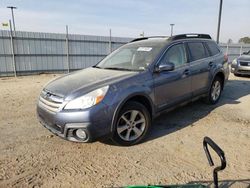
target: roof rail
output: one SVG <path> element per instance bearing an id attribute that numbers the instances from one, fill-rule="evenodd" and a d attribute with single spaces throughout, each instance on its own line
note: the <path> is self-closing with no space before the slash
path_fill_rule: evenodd
<path id="1" fill-rule="evenodd" d="M 191 38 L 197 38 L 208 39 L 212 39 L 210 35 L 206 34 L 201 34 L 191 33 L 189 34 L 182 34 L 173 36 L 169 38 L 169 39 L 173 41 L 174 40 L 186 39 Z"/>
<path id="2" fill-rule="evenodd" d="M 168 36 L 149 36 L 151 37 L 146 37 L 136 38 L 131 41 L 130 42 L 130 43 L 138 41 L 145 40 L 152 38 L 168 38 Z"/>

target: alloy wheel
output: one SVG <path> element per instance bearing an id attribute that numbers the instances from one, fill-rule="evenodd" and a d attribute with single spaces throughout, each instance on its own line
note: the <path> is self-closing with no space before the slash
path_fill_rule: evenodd
<path id="1" fill-rule="evenodd" d="M 120 138 L 125 141 L 132 141 L 138 139 L 143 133 L 145 129 L 146 125 L 146 119 L 145 117 L 140 111 L 136 110 L 130 110 L 125 112 L 120 116 L 120 117 L 118 121 L 117 128 L 117 132 Z"/>
<path id="2" fill-rule="evenodd" d="M 212 87 L 211 96 L 213 101 L 215 101 L 219 98 L 221 91 L 221 85 L 220 81 L 216 80 L 213 85 Z"/>

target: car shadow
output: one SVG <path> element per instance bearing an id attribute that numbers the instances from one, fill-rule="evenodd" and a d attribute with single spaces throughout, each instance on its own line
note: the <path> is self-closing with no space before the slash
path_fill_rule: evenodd
<path id="1" fill-rule="evenodd" d="M 221 180 L 218 182 L 219 186 L 219 188 L 224 188 L 237 187 L 241 187 L 250 188 L 250 179 L 242 179 L 238 180 Z M 211 188 L 214 187 L 214 182 L 212 181 L 194 181 L 187 183 L 190 184 L 201 184 Z"/>
<path id="2" fill-rule="evenodd" d="M 174 132 L 182 129 L 188 126 L 194 126 L 194 123 L 203 118 L 213 111 L 214 109 L 227 104 L 239 104 L 240 102 L 239 100 L 240 98 L 250 94 L 250 80 L 228 80 L 225 87 L 219 102 L 215 105 L 209 105 L 205 104 L 202 100 L 198 100 L 182 107 L 176 109 L 170 112 L 162 114 L 153 121 L 152 129 L 148 136 L 144 142 L 159 138 L 160 137 L 165 136 Z"/>

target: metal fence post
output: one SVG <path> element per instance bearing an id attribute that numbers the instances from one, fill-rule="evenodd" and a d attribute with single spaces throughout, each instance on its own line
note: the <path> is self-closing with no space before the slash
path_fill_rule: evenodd
<path id="1" fill-rule="evenodd" d="M 240 56 L 242 53 L 242 46 L 241 44 L 240 51 Z"/>
<path id="2" fill-rule="evenodd" d="M 16 68 L 15 56 L 14 49 L 14 45 L 13 38 L 12 27 L 11 22 L 9 19 L 10 29 L 10 36 L 11 44 L 12 58 L 12 62 L 13 68 L 14 76 L 17 77 Z"/>
<path id="3" fill-rule="evenodd" d="M 112 42 L 111 29 L 109 31 L 109 51 L 111 54 L 112 50 Z"/>
<path id="4" fill-rule="evenodd" d="M 221 22 L 222 7 L 223 1 L 224 0 L 220 0 L 219 15 L 218 20 L 217 35 L 217 40 L 216 40 L 219 45 L 220 32 Z"/>
<path id="5" fill-rule="evenodd" d="M 226 53 L 227 56 L 228 54 L 229 48 L 229 44 L 227 44 Z"/>
<path id="6" fill-rule="evenodd" d="M 68 31 L 68 25 L 66 25 L 66 52 L 67 64 L 68 74 L 70 72 L 70 68 L 69 55 L 69 46 Z"/>

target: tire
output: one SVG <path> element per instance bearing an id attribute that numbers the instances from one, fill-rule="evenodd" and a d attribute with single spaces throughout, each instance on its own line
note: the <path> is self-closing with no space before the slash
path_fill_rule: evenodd
<path id="1" fill-rule="evenodd" d="M 150 129 L 151 125 L 151 117 L 146 107 L 140 103 L 132 101 L 125 104 L 125 105 L 120 111 L 116 119 L 112 139 L 115 144 L 125 146 L 131 146 L 140 143 L 146 136 Z"/>
<path id="2" fill-rule="evenodd" d="M 220 77 L 216 76 L 213 81 L 210 88 L 209 92 L 206 98 L 205 97 L 205 101 L 207 104 L 211 104 L 213 105 L 217 103 L 218 103 L 219 99 L 220 99 L 223 87 L 222 80 Z"/>

